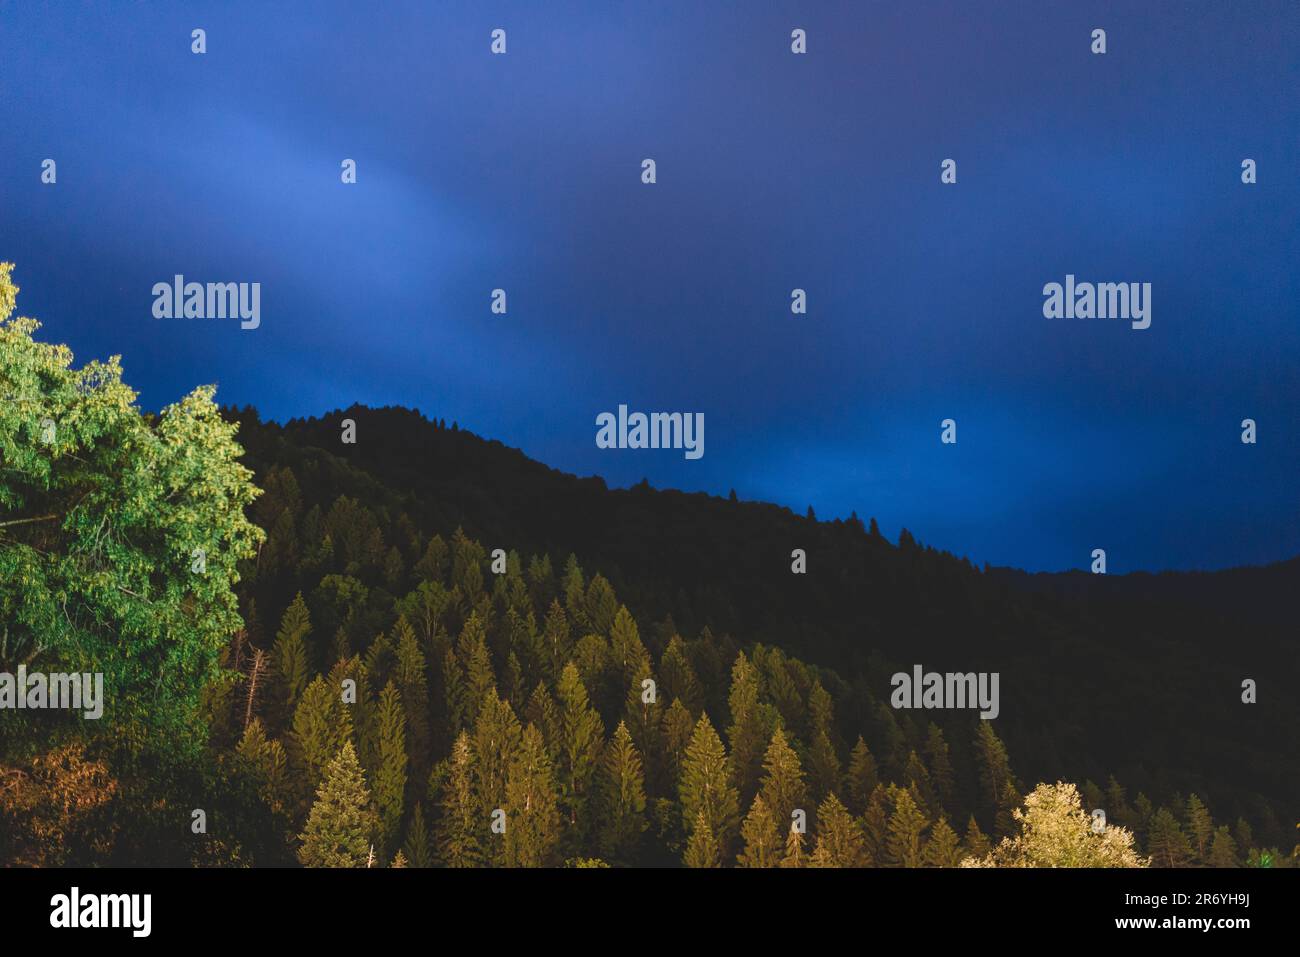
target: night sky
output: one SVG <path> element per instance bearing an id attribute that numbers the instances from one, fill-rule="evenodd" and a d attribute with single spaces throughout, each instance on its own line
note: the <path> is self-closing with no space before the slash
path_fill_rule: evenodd
<path id="1" fill-rule="evenodd" d="M 282 420 L 361 403 L 411 405 L 576 474 L 779 502 L 827 518 L 856 513 L 977 561 L 1049 570 L 1088 566 L 1092 548 L 1107 549 L 1109 570 L 1211 568 L 1284 559 L 1300 549 L 1300 3 L 1123 2 L 548 2 L 0 5 L 0 260 L 14 261 L 20 308 L 84 360 L 118 353 L 144 407 L 156 409 L 211 381 L 220 399 Z M 262 327 L 242 332 L 236 322 L 153 319 L 151 287 L 179 272 L 192 280 L 262 283 Z M 1082 280 L 1152 283 L 1152 324 L 1043 318 L 1043 286 L 1070 273 Z M 623 403 L 633 410 L 705 413 L 705 452 L 597 450 L 595 416 Z M 507 290 L 509 314 L 491 315 L 490 291 Z M 808 315 L 790 314 L 793 288 L 807 289 Z M 940 444 L 940 420 L 957 420 L 957 445 Z M 507 55 L 488 52 L 494 27 L 507 29 Z M 940 184 L 940 162 L 957 159 L 958 184 Z M 792 28 L 807 30 L 808 54 L 790 53 Z M 1245 417 L 1258 420 L 1258 445 L 1239 441 Z M 1107 29 L 1107 54 L 1090 53 L 1092 28 Z M 358 161 L 358 184 L 340 183 L 342 159 Z M 1257 160 L 1258 184 L 1241 184 L 1242 159 Z M 44 158 L 58 161 L 56 186 L 39 181 Z M 207 54 L 190 53 L 193 28 L 207 30 Z M 656 159 L 658 183 L 642 185 L 641 160 Z"/>

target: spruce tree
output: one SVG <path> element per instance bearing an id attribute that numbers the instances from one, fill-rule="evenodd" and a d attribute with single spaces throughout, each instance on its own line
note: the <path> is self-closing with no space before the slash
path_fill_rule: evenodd
<path id="1" fill-rule="evenodd" d="M 851 752 L 847 776 L 848 805 L 855 814 L 865 813 L 870 797 L 879 782 L 876 762 L 863 738 L 859 736 Z"/>
<path id="2" fill-rule="evenodd" d="M 462 730 L 453 745 L 447 782 L 443 790 L 443 808 L 438 830 L 438 844 L 443 863 L 448 867 L 461 868 L 481 866 L 485 859 L 481 836 L 485 829 L 480 821 L 479 805 L 474 793 L 474 760 L 469 734 Z"/>
<path id="3" fill-rule="evenodd" d="M 499 835 L 490 831 L 493 812 L 506 807 L 506 791 L 509 767 L 521 742 L 522 729 L 509 704 L 498 697 L 493 689 L 485 695 L 475 723 L 473 743 L 474 797 L 476 804 L 476 825 L 481 845 L 488 854 L 489 860 L 497 866 L 505 862 L 505 845 Z"/>
<path id="4" fill-rule="evenodd" d="M 386 856 L 396 845 L 403 812 L 407 773 L 406 722 L 401 695 L 391 680 L 380 695 L 378 721 L 379 730 L 378 751 L 378 766 L 376 771 L 374 796 L 380 824 L 379 842 L 382 854 Z"/>
<path id="5" fill-rule="evenodd" d="M 1155 813 L 1150 826 L 1147 850 L 1151 858 L 1152 866 L 1170 868 L 1187 866 L 1192 859 L 1193 851 L 1178 821 L 1168 809 L 1162 807 Z"/>
<path id="6" fill-rule="evenodd" d="M 721 866 L 721 855 L 718 843 L 704 810 L 700 810 L 695 820 L 683 859 L 686 867 L 693 868 L 716 868 Z"/>
<path id="7" fill-rule="evenodd" d="M 641 836 L 646 829 L 646 801 L 642 765 L 630 733 L 624 723 L 620 722 L 603 756 L 597 782 L 600 811 L 600 849 L 604 858 L 613 863 L 634 863 Z"/>
<path id="8" fill-rule="evenodd" d="M 433 857 L 428 828 L 424 818 L 421 802 L 416 802 L 407 829 L 403 851 L 411 868 L 429 868 L 433 866 Z"/>
<path id="9" fill-rule="evenodd" d="M 760 790 L 770 814 L 782 829 L 790 826 L 794 809 L 809 810 L 807 790 L 798 756 L 788 743 L 783 729 L 779 727 L 772 734 L 763 762 L 764 773 Z"/>
<path id="10" fill-rule="evenodd" d="M 926 818 L 917 806 L 909 789 L 892 788 L 894 810 L 890 817 L 886 847 L 887 860 L 892 866 L 914 868 L 921 866 L 921 837 L 927 825 Z"/>
<path id="11" fill-rule="evenodd" d="M 286 723 L 290 720 L 307 685 L 310 672 L 305 641 L 311 630 L 310 616 L 300 591 L 283 614 L 273 648 L 272 655 L 277 693 L 276 697 L 280 719 Z"/>
<path id="12" fill-rule="evenodd" d="M 963 841 L 964 856 L 973 858 L 977 860 L 983 860 L 991 851 L 990 842 L 981 830 L 974 815 L 970 814 Z"/>
<path id="13" fill-rule="evenodd" d="M 1195 861 L 1202 865 L 1207 864 L 1214 836 L 1215 829 L 1210 813 L 1198 796 L 1193 793 L 1188 799 L 1186 807 L 1186 819 L 1190 843 L 1195 856 Z"/>
<path id="14" fill-rule="evenodd" d="M 804 833 L 792 827 L 787 834 L 784 854 L 780 863 L 781 868 L 798 868 L 806 866 L 806 855 L 804 851 Z"/>
<path id="15" fill-rule="evenodd" d="M 709 844 L 719 856 L 727 856 L 738 824 L 738 795 L 732 780 L 731 767 L 722 743 L 706 714 L 702 713 L 684 757 L 679 790 L 679 799 L 684 824 L 696 844 L 704 840 L 693 832 L 702 826 L 710 831 Z"/>
<path id="16" fill-rule="evenodd" d="M 508 769 L 505 807 L 507 824 L 505 836 L 505 864 L 514 867 L 539 867 L 554 863 L 554 855 L 560 839 L 560 816 L 552 767 L 541 733 L 535 725 L 529 724 L 524 730 Z"/>
<path id="17" fill-rule="evenodd" d="M 324 679 L 318 676 L 306 687 L 294 713 L 292 729 L 288 737 L 288 758 L 294 774 L 300 798 L 304 801 L 318 787 L 327 765 L 350 738 L 352 730 L 349 715 L 342 707 L 340 690 L 330 688 Z"/>
<path id="18" fill-rule="evenodd" d="M 348 740 L 328 765 L 301 837 L 302 845 L 297 853 L 301 862 L 306 867 L 362 867 L 367 863 L 376 827 L 376 822 L 361 768 L 352 745 Z"/>
<path id="19" fill-rule="evenodd" d="M 1239 864 L 1238 855 L 1236 845 L 1226 825 L 1222 825 L 1217 828 L 1212 842 L 1209 859 L 1209 866 L 1217 868 L 1236 868 Z"/>
<path id="20" fill-rule="evenodd" d="M 818 808 L 817 823 L 818 834 L 816 850 L 825 867 L 850 868 L 867 866 L 868 858 L 864 836 L 859 825 L 835 794 L 831 792 Z"/>
<path id="21" fill-rule="evenodd" d="M 955 789 L 955 776 L 951 761 L 950 749 L 941 729 L 932 721 L 928 726 L 925 755 L 929 768 L 929 776 L 937 802 L 942 810 L 952 814 L 955 807 L 956 798 Z"/>
<path id="22" fill-rule="evenodd" d="M 961 848 L 956 834 L 948 823 L 946 816 L 941 815 L 931 831 L 923 853 L 923 864 L 928 867 L 943 868 L 954 868 L 959 866 L 962 855 Z"/>
<path id="23" fill-rule="evenodd" d="M 759 710 L 759 672 L 742 651 L 736 659 L 731 672 L 731 684 L 728 699 L 731 721 L 727 732 L 735 774 L 735 780 L 741 799 L 747 802 L 751 800 L 757 789 L 759 772 L 765 744 L 771 732 L 765 732 Z"/>
<path id="24" fill-rule="evenodd" d="M 576 665 L 571 662 L 563 668 L 558 689 L 560 712 L 561 740 L 559 771 L 561 805 L 568 823 L 567 849 L 574 850 L 581 848 L 592 831 L 590 808 L 592 785 L 602 748 L 604 731 L 600 716 L 591 705 Z"/>
<path id="25" fill-rule="evenodd" d="M 784 847 L 777 822 L 760 792 L 755 798 L 752 806 L 741 827 L 741 837 L 745 846 L 738 857 L 739 866 L 751 868 L 771 868 L 780 864 Z"/>
<path id="26" fill-rule="evenodd" d="M 674 634 L 666 647 L 660 664 L 661 682 L 661 691 L 664 701 L 671 702 L 675 699 L 680 699 L 688 711 L 693 715 L 703 709 L 703 695 L 694 670 L 687 656 L 685 643 L 680 636 Z"/>

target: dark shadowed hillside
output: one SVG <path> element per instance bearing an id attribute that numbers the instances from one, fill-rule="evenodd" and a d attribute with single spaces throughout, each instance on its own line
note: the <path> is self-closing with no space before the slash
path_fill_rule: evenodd
<path id="1" fill-rule="evenodd" d="M 1111 774 L 1133 795 L 1178 808 L 1194 792 L 1223 820 L 1248 819 L 1260 843 L 1290 845 L 1300 798 L 1300 712 L 1294 692 L 1300 681 L 1293 608 L 1300 585 L 1300 561 L 1208 574 L 1032 575 L 1005 569 L 978 569 L 965 560 L 918 544 L 905 531 L 896 545 L 859 520 L 820 522 L 777 506 L 648 488 L 610 489 L 598 478 L 579 478 L 550 469 L 509 448 L 405 409 L 354 408 L 316 419 L 264 424 L 251 409 L 227 413 L 241 422 L 239 439 L 266 495 L 254 508 L 270 537 L 245 596 L 277 618 L 296 592 L 315 590 L 321 570 L 302 555 L 284 555 L 345 496 L 373 515 L 357 551 L 380 550 L 352 570 L 373 591 L 403 596 L 416 584 L 415 567 L 430 536 L 450 537 L 457 528 L 489 550 L 499 547 L 521 556 L 576 557 L 588 574 L 602 574 L 643 627 L 642 639 L 657 658 L 673 633 L 694 638 L 704 630 L 739 649 L 760 643 L 826 669 L 840 737 L 850 744 L 859 733 L 883 735 L 880 714 L 895 670 L 995 671 L 1001 674 L 1001 713 L 994 723 L 1020 776 L 1027 781 L 1061 779 L 1104 786 Z M 928 721 L 943 725 L 951 740 L 970 740 L 971 715 L 938 712 L 893 712 L 904 737 L 921 742 Z M 296 479 L 296 519 L 281 519 L 285 505 L 271 474 L 287 467 Z M 724 689 L 730 660 L 721 655 L 706 687 Z M 1244 678 L 1259 682 L 1258 704 L 1240 702 Z M 807 574 L 791 574 L 791 550 L 807 552 Z M 341 419 L 356 421 L 356 444 L 341 443 Z M 385 629 L 393 622 L 377 602 L 372 628 Z M 277 520 L 299 529 L 277 543 Z M 342 543 L 330 542 L 336 566 Z M 970 762 L 955 748 L 954 763 Z"/>

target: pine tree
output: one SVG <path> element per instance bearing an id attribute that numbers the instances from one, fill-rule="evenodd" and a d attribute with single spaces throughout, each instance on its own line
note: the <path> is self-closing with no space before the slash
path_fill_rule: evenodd
<path id="1" fill-rule="evenodd" d="M 935 723 L 931 722 L 928 727 L 925 754 L 929 767 L 929 777 L 938 803 L 943 810 L 952 813 L 955 805 L 955 776 L 951 762 L 950 749 L 941 730 Z"/>
<path id="2" fill-rule="evenodd" d="M 421 779 L 427 771 L 427 760 L 431 750 L 431 731 L 429 719 L 428 680 L 425 660 L 414 631 L 404 616 L 399 616 L 393 629 L 397 655 L 396 680 L 401 699 L 405 706 L 406 723 L 410 738 L 411 754 L 415 756 L 412 768 Z"/>
<path id="3" fill-rule="evenodd" d="M 318 676 L 305 688 L 294 713 L 292 729 L 288 737 L 288 757 L 300 795 L 304 799 L 318 787 L 327 765 L 349 739 L 352 731 L 349 715 L 343 710 L 340 691 L 329 687 L 324 679 Z"/>
<path id="4" fill-rule="evenodd" d="M 498 697 L 491 689 L 485 696 L 475 723 L 473 740 L 474 792 L 477 830 L 480 836 L 480 844 L 488 853 L 490 861 L 497 866 L 505 862 L 505 844 L 490 829 L 492 814 L 506 805 L 508 770 L 521 741 L 522 729 L 509 704 Z"/>
<path id="5" fill-rule="evenodd" d="M 706 714 L 702 713 L 684 757 L 679 789 L 679 797 L 684 826 L 691 832 L 693 842 L 703 841 L 693 831 L 704 825 L 710 832 L 709 844 L 720 857 L 729 855 L 729 849 L 738 824 L 739 802 L 737 791 L 732 782 L 730 765 L 722 743 Z"/>
<path id="6" fill-rule="evenodd" d="M 240 758 L 245 761 L 257 783 L 259 795 L 273 812 L 279 813 L 286 809 L 289 796 L 289 784 L 286 752 L 279 741 L 267 738 L 261 720 L 254 717 L 245 730 L 237 748 Z"/>
<path id="7" fill-rule="evenodd" d="M 600 810 L 600 846 L 603 857 L 613 863 L 634 863 L 642 833 L 648 827 L 645 815 L 646 803 L 642 765 L 631 736 L 625 724 L 620 722 L 603 756 L 597 782 Z"/>
<path id="8" fill-rule="evenodd" d="M 1020 803 L 1018 793 L 1014 803 L 1007 807 L 1007 787 L 1012 784 L 1012 777 L 1006 749 L 994 731 L 990 721 L 980 720 L 978 725 L 974 746 L 981 796 L 979 807 L 987 812 L 989 820 L 997 822 L 996 833 L 1000 836 L 1011 833 L 1014 828 L 1009 811 Z"/>
<path id="9" fill-rule="evenodd" d="M 780 863 L 781 868 L 798 868 L 806 866 L 806 856 L 804 852 L 804 833 L 794 828 L 790 828 L 786 838 L 785 853 Z"/>
<path id="10" fill-rule="evenodd" d="M 475 768 L 471 744 L 467 732 L 462 731 L 454 742 L 450 760 L 448 780 L 443 792 L 443 810 L 438 831 L 438 843 L 443 862 L 450 868 L 480 867 L 485 858 L 481 840 L 482 827 L 474 789 Z"/>
<path id="11" fill-rule="evenodd" d="M 433 866 L 433 859 L 428 828 L 424 819 L 421 802 L 416 802 L 407 829 L 403 851 L 411 868 L 429 868 Z"/>
<path id="12" fill-rule="evenodd" d="M 869 858 L 875 866 L 882 866 L 886 863 L 889 816 L 887 792 L 884 785 L 878 783 L 868 799 L 867 806 L 862 819 L 865 842 Z"/>
<path id="13" fill-rule="evenodd" d="M 732 722 L 727 731 L 735 773 L 735 780 L 741 799 L 749 802 L 756 791 L 764 746 L 770 735 L 764 728 L 759 712 L 759 673 L 742 651 L 736 659 L 731 672 L 731 683 L 728 701 Z"/>
<path id="14" fill-rule="evenodd" d="M 365 867 L 376 826 L 376 822 L 361 768 L 351 742 L 345 742 L 335 757 L 329 764 L 313 805 L 304 831 L 300 836 L 302 843 L 298 856 L 303 865 L 309 867 Z"/>
<path id="15" fill-rule="evenodd" d="M 563 669 L 558 689 L 560 709 L 561 742 L 559 768 L 561 806 L 567 819 L 569 830 L 567 847 L 572 850 L 583 846 L 592 829 L 589 811 L 592 783 L 601 752 L 604 729 L 599 715 L 590 704 L 585 687 L 574 664 L 570 662 Z"/>
<path id="16" fill-rule="evenodd" d="M 886 858 L 892 866 L 914 868 L 921 866 L 921 836 L 927 826 L 926 818 L 917 806 L 909 789 L 893 788 L 892 793 L 894 809 L 890 817 L 886 847 Z"/>
<path id="17" fill-rule="evenodd" d="M 851 868 L 867 866 L 868 859 L 864 836 L 859 825 L 835 794 L 831 792 L 818 808 L 818 833 L 816 850 L 824 865 L 839 868 Z"/>
<path id="18" fill-rule="evenodd" d="M 311 630 L 310 616 L 300 591 L 283 614 L 273 649 L 272 657 L 276 679 L 277 699 L 281 719 L 287 722 L 292 715 L 309 680 L 309 666 L 305 641 Z"/>
<path id="19" fill-rule="evenodd" d="M 379 844 L 383 855 L 395 847 L 402 818 L 407 774 L 406 729 L 406 718 L 403 711 L 401 695 L 391 680 L 380 695 L 378 722 L 379 726 L 378 765 L 375 777 L 374 796 L 380 824 Z"/>
<path id="20" fill-rule="evenodd" d="M 1186 809 L 1186 819 L 1191 846 L 1198 864 L 1207 864 L 1214 836 L 1215 828 L 1209 811 L 1195 793 L 1188 798 Z"/>
<path id="21" fill-rule="evenodd" d="M 863 738 L 859 736 L 851 752 L 847 777 L 849 807 L 854 813 L 861 814 L 865 812 L 872 793 L 879 782 L 876 762 Z"/>
<path id="22" fill-rule="evenodd" d="M 842 774 L 840 762 L 826 730 L 817 730 L 812 741 L 809 758 L 811 791 L 814 799 L 821 800 L 831 793 L 842 790 Z"/>
<path id="23" fill-rule="evenodd" d="M 1209 859 L 1209 866 L 1217 868 L 1234 868 L 1239 866 L 1237 847 L 1226 825 L 1221 825 L 1216 830 L 1211 847 Z"/>
<path id="24" fill-rule="evenodd" d="M 783 730 L 779 726 L 772 734 L 763 762 L 764 773 L 760 792 L 771 815 L 781 828 L 790 826 L 792 812 L 797 809 L 807 809 L 809 805 L 802 769 L 797 754 L 789 745 Z"/>
<path id="25" fill-rule="evenodd" d="M 703 695 L 697 678 L 687 656 L 685 644 L 680 636 L 674 634 L 664 651 L 660 665 L 662 681 L 661 692 L 665 701 L 670 702 L 679 698 L 693 716 L 703 709 Z"/>
<path id="26" fill-rule="evenodd" d="M 908 756 L 904 772 L 904 782 L 912 792 L 919 809 L 924 814 L 928 815 L 935 811 L 935 796 L 929 774 L 919 756 L 915 751 L 911 751 Z"/>
<path id="27" fill-rule="evenodd" d="M 674 699 L 664 714 L 662 721 L 662 731 L 661 735 L 664 782 L 668 793 L 676 793 L 679 785 L 682 765 L 693 732 L 694 720 L 681 699 Z"/>
<path id="28" fill-rule="evenodd" d="M 524 730 L 519 744 L 509 765 L 505 804 L 507 824 L 505 839 L 505 862 L 509 867 L 541 867 L 552 863 L 560 835 L 560 817 L 552 768 L 541 733 L 535 725 L 529 724 Z"/>
<path id="29" fill-rule="evenodd" d="M 977 860 L 983 860 L 991 851 L 991 845 L 987 838 L 981 830 L 973 813 L 969 818 L 963 842 L 963 848 L 964 856 L 973 858 Z"/>
<path id="30" fill-rule="evenodd" d="M 1147 849 L 1152 861 L 1152 866 L 1169 868 L 1186 866 L 1192 860 L 1193 851 L 1177 820 L 1168 809 L 1161 807 L 1155 814 L 1151 822 Z"/>
<path id="31" fill-rule="evenodd" d="M 946 816 L 941 815 L 933 827 L 923 853 L 923 864 L 928 867 L 943 868 L 954 868 L 959 866 L 962 855 L 957 836 L 948 823 Z"/>
<path id="32" fill-rule="evenodd" d="M 704 810 L 700 810 L 694 823 L 683 859 L 686 867 L 693 868 L 716 868 L 721 866 L 721 852 Z"/>
<path id="33" fill-rule="evenodd" d="M 779 866 L 783 848 L 780 830 L 770 808 L 760 792 L 755 798 L 752 806 L 741 827 L 741 837 L 744 842 L 744 848 L 738 858 L 739 866 L 751 868 L 767 868 Z"/>

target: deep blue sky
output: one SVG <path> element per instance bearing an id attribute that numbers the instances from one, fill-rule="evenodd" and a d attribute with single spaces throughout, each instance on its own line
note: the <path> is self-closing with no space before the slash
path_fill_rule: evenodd
<path id="1" fill-rule="evenodd" d="M 1217 567 L 1279 559 L 1300 553 L 1300 3 L 870 2 L 548 2 L 0 5 L 0 259 L 16 261 L 20 308 L 83 360 L 119 353 L 144 406 L 157 409 L 202 382 L 218 382 L 220 398 L 280 419 L 361 403 L 417 406 L 567 471 L 779 502 L 826 518 L 856 512 L 976 560 L 1045 570 L 1087 566 L 1092 547 L 1107 548 L 1110 570 Z M 1153 326 L 1043 319 L 1041 287 L 1071 271 L 1082 280 L 1153 282 Z M 191 280 L 262 282 L 262 327 L 152 318 L 151 286 L 180 272 Z M 594 416 L 623 402 L 635 410 L 704 411 L 706 453 L 597 450 Z M 809 316 L 789 314 L 791 288 L 809 291 Z M 492 288 L 508 290 L 509 316 L 489 314 Z M 1259 445 L 1240 444 L 1241 418 L 1259 421 Z M 939 444 L 942 418 L 958 420 L 958 446 Z M 508 30 L 508 55 L 488 53 L 490 30 Z M 958 159 L 958 185 L 939 184 L 939 162 Z M 794 26 L 809 31 L 808 55 L 788 52 Z M 359 184 L 339 183 L 342 158 L 358 160 Z M 1259 185 L 1240 184 L 1242 158 L 1258 161 Z M 1107 29 L 1109 53 L 1091 55 L 1089 32 Z M 58 160 L 57 186 L 39 183 L 43 158 Z M 642 158 L 657 159 L 658 184 L 640 184 Z M 190 53 L 192 28 L 207 29 L 208 53 Z"/>

